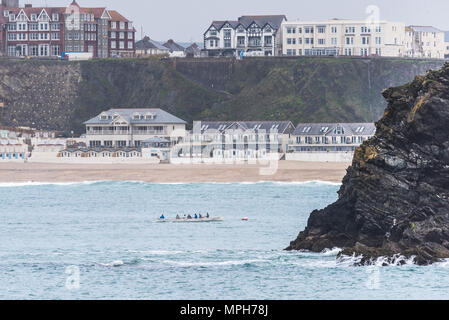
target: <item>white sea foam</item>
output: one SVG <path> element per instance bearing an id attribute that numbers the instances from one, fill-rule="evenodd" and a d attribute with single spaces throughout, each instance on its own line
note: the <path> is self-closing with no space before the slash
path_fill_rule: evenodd
<path id="1" fill-rule="evenodd" d="M 46 186 L 50 185 L 61 186 L 82 185 L 89 185 L 104 182 L 102 181 L 92 181 L 72 182 L 37 182 L 32 181 L 28 182 L 24 182 L 6 183 L 0 183 L 0 187 L 7 188 L 19 187 L 38 186 Z"/>
<path id="2" fill-rule="evenodd" d="M 268 262 L 268 260 L 255 259 L 253 260 L 240 260 L 218 261 L 203 261 L 199 262 L 179 261 L 167 260 L 163 261 L 163 263 L 183 267 L 206 267 L 221 266 L 225 266 L 242 265 L 256 263 L 264 262 Z"/>
<path id="3" fill-rule="evenodd" d="M 334 248 L 332 249 L 325 249 L 321 254 L 324 256 L 336 256 L 344 249 L 338 248 Z"/>
<path id="4" fill-rule="evenodd" d="M 0 187 L 7 188 L 17 187 L 40 186 L 46 186 L 50 185 L 61 186 L 84 185 L 88 185 L 100 183 L 118 183 L 131 184 L 154 185 L 202 185 L 206 184 L 227 185 L 253 185 L 262 184 L 289 185 L 324 185 L 341 186 L 341 183 L 337 183 L 326 181 L 316 180 L 300 182 L 292 182 L 270 181 L 248 182 L 173 182 L 161 183 L 151 182 L 137 181 L 123 180 L 119 181 L 107 180 L 98 180 L 96 181 L 66 182 L 37 182 L 33 181 L 25 182 L 6 182 L 0 183 Z"/>
<path id="5" fill-rule="evenodd" d="M 121 260 L 116 260 L 114 261 L 113 261 L 109 263 L 100 263 L 101 266 L 110 267 L 117 267 L 125 265 L 123 264 L 125 263 Z"/>
<path id="6" fill-rule="evenodd" d="M 364 263 L 370 266 L 375 266 L 379 267 L 392 266 L 415 265 L 415 256 L 410 257 L 406 257 L 402 255 L 398 254 L 391 257 L 384 256 L 374 259 L 369 260 L 371 261 Z M 351 256 L 346 256 L 344 255 L 338 258 L 338 265 L 343 266 L 356 266 L 360 264 L 363 258 L 362 254 L 357 256 L 354 254 Z"/>

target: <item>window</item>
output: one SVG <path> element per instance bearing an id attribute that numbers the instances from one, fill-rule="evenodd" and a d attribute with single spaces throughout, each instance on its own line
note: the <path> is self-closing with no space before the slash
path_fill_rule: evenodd
<path id="1" fill-rule="evenodd" d="M 321 26 L 317 27 L 317 29 L 318 33 L 323 34 L 325 33 L 326 29 L 326 27 L 322 26 Z"/>
<path id="2" fill-rule="evenodd" d="M 302 29 L 300 26 L 298 29 L 298 33 L 301 34 L 302 34 Z"/>
<path id="3" fill-rule="evenodd" d="M 133 39 L 133 32 L 128 32 L 128 39 Z"/>
<path id="4" fill-rule="evenodd" d="M 295 34 L 296 32 L 296 28 L 291 27 L 287 27 L 287 33 L 290 34 Z"/>
<path id="5" fill-rule="evenodd" d="M 314 28 L 312 27 L 305 27 L 304 30 L 305 28 L 305 33 L 314 33 Z"/>
<path id="6" fill-rule="evenodd" d="M 303 39 L 302 38 L 298 38 L 298 44 L 302 45 L 301 44 L 303 43 Z"/>
<path id="7" fill-rule="evenodd" d="M 331 33 L 337 33 L 337 27 L 333 26 L 332 28 L 331 26 Z"/>
<path id="8" fill-rule="evenodd" d="M 377 37 L 375 38 L 375 42 L 378 46 L 379 45 L 381 44 L 381 37 Z"/>
<path id="9" fill-rule="evenodd" d="M 243 36 L 238 36 L 237 39 L 237 44 L 240 46 L 244 46 L 245 44 L 245 37 Z"/>
<path id="10" fill-rule="evenodd" d="M 114 39 L 116 38 L 116 32 L 111 32 L 111 38 Z"/>
<path id="11" fill-rule="evenodd" d="M 111 47 L 112 49 L 116 49 L 116 42 L 114 41 L 111 42 Z"/>
<path id="12" fill-rule="evenodd" d="M 120 41 L 119 46 L 120 49 L 125 49 L 125 45 L 124 41 Z"/>
<path id="13" fill-rule="evenodd" d="M 333 45 L 337 45 L 338 44 L 337 39 L 338 38 L 331 38 L 331 44 Z"/>
<path id="14" fill-rule="evenodd" d="M 51 39 L 54 40 L 60 40 L 60 33 L 52 33 L 52 35 Z"/>
<path id="15" fill-rule="evenodd" d="M 52 45 L 51 50 L 53 56 L 59 56 L 60 54 L 60 49 L 59 45 Z"/>
<path id="16" fill-rule="evenodd" d="M 224 47 L 227 48 L 231 48 L 232 44 L 231 45 L 231 40 L 229 39 L 225 39 L 224 42 Z"/>
<path id="17" fill-rule="evenodd" d="M 116 22 L 111 22 L 111 29 L 116 29 L 117 25 L 116 26 Z"/>
<path id="18" fill-rule="evenodd" d="M 59 21 L 59 15 L 57 13 L 53 13 L 52 16 L 52 20 L 55 21 Z"/>
<path id="19" fill-rule="evenodd" d="M 120 22 L 119 25 L 120 30 L 121 29 L 125 29 L 125 22 Z"/>
<path id="20" fill-rule="evenodd" d="M 124 32 L 120 32 L 119 35 L 119 39 L 124 39 L 125 37 L 125 33 Z"/>
<path id="21" fill-rule="evenodd" d="M 132 41 L 128 41 L 128 49 L 133 49 L 133 42 Z"/>
<path id="22" fill-rule="evenodd" d="M 321 45 L 325 45 L 326 44 L 325 39 L 318 39 L 318 44 Z"/>

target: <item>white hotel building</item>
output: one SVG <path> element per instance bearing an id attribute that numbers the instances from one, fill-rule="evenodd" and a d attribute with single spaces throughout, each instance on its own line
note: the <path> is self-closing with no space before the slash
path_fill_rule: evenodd
<path id="1" fill-rule="evenodd" d="M 317 21 L 287 21 L 282 24 L 283 42 L 283 55 L 290 56 L 311 56 L 328 55 L 359 56 L 375 56 L 398 57 L 405 56 L 405 24 L 398 22 L 379 21 L 378 24 L 372 25 L 368 24 L 366 20 L 345 20 L 333 19 L 335 20 Z"/>

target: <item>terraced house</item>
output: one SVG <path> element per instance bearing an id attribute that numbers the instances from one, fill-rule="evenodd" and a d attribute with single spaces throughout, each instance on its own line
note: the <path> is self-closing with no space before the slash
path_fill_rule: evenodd
<path id="1" fill-rule="evenodd" d="M 375 123 L 302 123 L 297 125 L 288 146 L 287 160 L 335 162 L 344 161 L 351 161 L 355 151 L 361 144 L 372 137 L 376 131 Z"/>
<path id="2" fill-rule="evenodd" d="M 206 56 L 239 56 L 247 54 L 251 54 L 265 56 L 277 56 L 282 54 L 282 31 L 281 24 L 287 20 L 285 15 L 265 15 L 263 16 L 243 16 L 234 21 L 213 21 L 204 34 L 204 50 Z"/>
<path id="3" fill-rule="evenodd" d="M 200 159 L 205 160 L 210 159 L 227 161 L 228 160 L 251 160 L 267 158 L 270 154 L 274 154 L 280 158 L 285 154 L 288 142 L 294 130 L 294 125 L 289 121 L 195 121 L 193 124 L 193 130 L 187 135 L 182 144 L 179 144 L 173 152 L 173 157 L 193 159 L 196 160 Z"/>
<path id="4" fill-rule="evenodd" d="M 0 10 L 1 14 L 0 23 L 0 29 L 2 33 L 0 45 L 0 52 L 4 55 L 12 56 L 47 57 L 58 57 L 64 52 L 91 52 L 93 56 L 102 58 L 113 57 L 129 57 L 135 55 L 135 30 L 131 22 L 116 11 L 109 10 L 104 7 L 92 8 L 81 7 L 75 0 L 68 7 L 34 7 L 28 3 L 24 8 L 19 7 L 18 1 L 3 0 Z"/>

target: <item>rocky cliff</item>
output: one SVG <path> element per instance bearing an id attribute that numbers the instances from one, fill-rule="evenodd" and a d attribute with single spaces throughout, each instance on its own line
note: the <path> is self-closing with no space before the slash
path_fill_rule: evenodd
<path id="1" fill-rule="evenodd" d="M 377 133 L 371 140 L 363 144 L 357 151 L 339 192 L 339 200 L 325 209 L 312 212 L 305 231 L 300 233 L 297 239 L 290 244 L 289 250 L 297 250 L 304 249 L 318 252 L 324 249 L 337 247 L 344 248 L 343 255 L 363 255 L 362 264 L 382 256 L 392 257 L 398 254 L 408 257 L 414 256 L 417 264 L 429 264 L 449 256 L 449 63 L 440 70 L 428 72 L 426 76 L 418 76 L 412 83 L 399 87 L 386 90 L 382 93 L 388 102 L 388 106 L 383 117 L 377 124 Z"/>
<path id="2" fill-rule="evenodd" d="M 121 106 L 136 107 L 161 107 L 190 122 L 194 120 L 232 120 L 239 119 L 282 120 L 319 122 L 326 121 L 373 121 L 379 119 L 387 104 L 379 93 L 385 88 L 410 81 L 417 75 L 424 74 L 427 70 L 441 67 L 442 61 L 387 59 L 373 59 L 304 57 L 300 58 L 253 58 L 240 61 L 232 59 L 179 59 L 163 61 L 156 59 L 97 60 L 85 62 L 43 61 L 19 61 L 0 58 L 0 101 L 5 101 L 5 108 L 0 114 L 0 124 L 11 126 L 29 126 L 42 129 L 83 132 L 83 122 L 106 108 Z"/>

